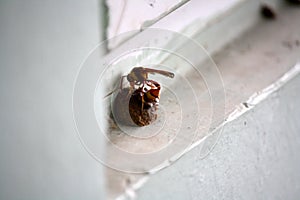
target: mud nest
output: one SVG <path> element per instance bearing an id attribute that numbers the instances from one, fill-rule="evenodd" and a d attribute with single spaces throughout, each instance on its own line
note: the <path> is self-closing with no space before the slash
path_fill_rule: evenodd
<path id="1" fill-rule="evenodd" d="M 125 89 L 120 90 L 115 98 L 113 102 L 113 117 L 116 123 L 120 123 L 125 125 L 134 126 L 144 126 L 148 125 L 152 123 L 157 119 L 157 115 L 158 103 L 152 103 L 150 104 L 144 101 L 143 100 L 143 95 L 145 95 L 145 92 L 143 92 L 143 88 L 135 89 L 137 90 L 132 91 L 128 88 L 123 88 Z"/>

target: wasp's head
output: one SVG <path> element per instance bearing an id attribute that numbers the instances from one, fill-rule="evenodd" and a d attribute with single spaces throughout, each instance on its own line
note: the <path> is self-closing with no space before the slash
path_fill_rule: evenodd
<path id="1" fill-rule="evenodd" d="M 133 73 L 129 73 L 127 76 L 127 78 L 128 82 L 133 83 L 131 82 L 135 82 L 136 79 Z"/>

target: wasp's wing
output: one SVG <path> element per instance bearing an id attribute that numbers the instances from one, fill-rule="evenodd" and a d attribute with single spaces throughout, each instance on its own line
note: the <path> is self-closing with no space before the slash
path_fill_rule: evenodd
<path id="1" fill-rule="evenodd" d="M 169 77 L 170 78 L 174 78 L 175 74 L 171 72 L 167 71 L 154 69 L 148 68 L 144 68 L 145 72 L 152 74 L 158 74 Z"/>

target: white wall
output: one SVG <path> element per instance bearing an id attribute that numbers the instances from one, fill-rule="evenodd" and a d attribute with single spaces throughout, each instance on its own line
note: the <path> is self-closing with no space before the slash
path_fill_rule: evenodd
<path id="1" fill-rule="evenodd" d="M 169 200 L 178 199 L 242 199 L 246 200 L 259 199 L 299 199 L 300 193 L 300 158 L 299 154 L 300 150 L 300 126 L 299 122 L 300 114 L 299 100 L 300 96 L 300 76 L 298 76 L 285 85 L 254 108 L 237 119 L 226 125 L 218 143 L 210 155 L 203 160 L 199 159 L 201 147 L 197 147 L 167 169 L 160 172 L 152 176 L 144 186 L 138 192 L 138 199 L 152 200 L 161 199 Z"/>
<path id="2" fill-rule="evenodd" d="M 0 101 L 1 105 L 0 122 L 0 199 L 101 199 L 103 179 L 102 166 L 87 154 L 76 135 L 72 115 L 72 93 L 73 85 L 79 65 L 90 50 L 98 43 L 101 38 L 99 4 L 97 0 L 88 1 L 72 0 L 60 1 L 42 0 L 44 1 L 32 0 L 25 1 L 17 0 L 0 1 Z"/>

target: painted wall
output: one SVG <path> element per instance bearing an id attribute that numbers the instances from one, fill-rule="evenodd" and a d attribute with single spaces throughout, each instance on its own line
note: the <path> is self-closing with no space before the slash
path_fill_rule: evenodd
<path id="1" fill-rule="evenodd" d="M 103 194 L 102 185 L 104 180 L 102 172 L 102 166 L 87 154 L 77 137 L 74 126 L 72 112 L 72 95 L 73 85 L 80 64 L 88 53 L 101 39 L 99 1 L 95 0 L 89 1 L 69 0 L 65 1 L 35 0 L 22 1 L 16 0 L 0 1 L 0 89 L 1 93 L 0 100 L 1 104 L 0 121 L 0 199 L 101 199 Z"/>
<path id="2" fill-rule="evenodd" d="M 299 124 L 300 114 L 299 102 L 300 94 L 300 76 L 298 76 L 282 87 L 257 106 L 236 120 L 226 125 L 219 141 L 215 148 L 208 157 L 203 160 L 199 159 L 199 147 L 195 148 L 181 159 L 166 170 L 164 170 L 153 176 L 149 180 L 138 192 L 138 199 L 152 200 L 157 199 L 233 199 L 299 199 L 300 193 L 300 158 L 299 154 L 300 150 L 300 122 Z"/>

